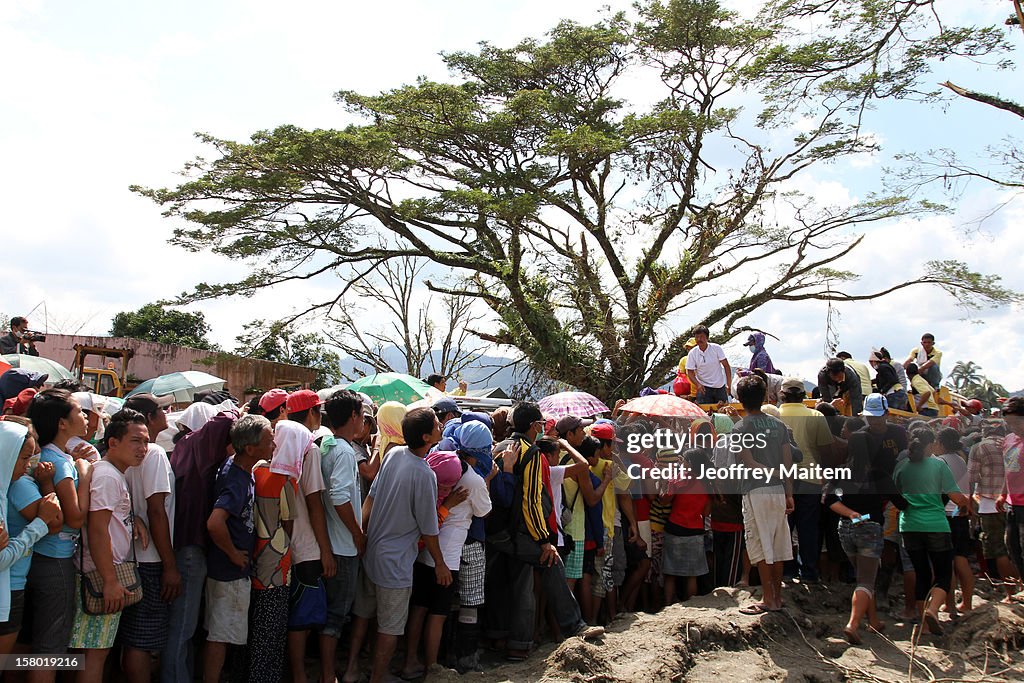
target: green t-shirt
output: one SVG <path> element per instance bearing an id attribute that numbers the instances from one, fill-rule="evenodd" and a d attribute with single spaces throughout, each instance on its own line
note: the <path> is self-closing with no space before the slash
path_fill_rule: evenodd
<path id="1" fill-rule="evenodd" d="M 931 456 L 918 463 L 914 463 L 906 459 L 897 464 L 893 477 L 898 489 L 908 503 L 907 509 L 900 511 L 899 532 L 949 532 L 950 529 L 941 495 L 960 491 L 947 464 L 940 459 Z"/>

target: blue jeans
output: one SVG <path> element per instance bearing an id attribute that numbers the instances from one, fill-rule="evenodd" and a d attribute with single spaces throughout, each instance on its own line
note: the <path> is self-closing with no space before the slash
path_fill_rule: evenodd
<path id="1" fill-rule="evenodd" d="M 182 578 L 181 592 L 178 597 L 170 606 L 167 643 L 161 654 L 161 683 L 193 683 L 194 660 L 192 641 L 198 623 L 200 607 L 207 573 L 206 552 L 201 546 L 190 545 L 175 551 L 177 568 Z"/>
<path id="2" fill-rule="evenodd" d="M 560 560 L 551 567 L 540 567 L 539 562 L 539 546 L 525 534 L 520 534 L 512 554 L 507 556 L 511 578 L 509 597 L 511 604 L 507 645 L 510 650 L 528 650 L 532 646 L 535 627 L 536 607 L 534 588 L 534 569 L 540 570 L 541 590 L 547 599 L 547 603 L 562 631 L 563 636 L 570 637 L 588 626 L 583 620 L 576 599 L 566 583 L 564 566 Z"/>
<path id="3" fill-rule="evenodd" d="M 359 580 L 360 562 L 358 556 L 346 556 L 334 555 L 337 570 L 334 577 L 323 579 L 325 585 L 327 604 L 327 618 L 321 634 L 340 639 L 342 628 L 346 623 L 353 605 Z"/>
<path id="4" fill-rule="evenodd" d="M 901 410 L 905 411 L 907 409 L 909 397 L 906 390 L 902 390 L 894 391 L 886 395 L 888 403 L 890 409 Z"/>
<path id="5" fill-rule="evenodd" d="M 724 386 L 720 387 L 703 387 L 703 391 L 696 396 L 696 402 L 700 404 L 712 404 L 720 402 L 728 402 L 728 387 Z"/>

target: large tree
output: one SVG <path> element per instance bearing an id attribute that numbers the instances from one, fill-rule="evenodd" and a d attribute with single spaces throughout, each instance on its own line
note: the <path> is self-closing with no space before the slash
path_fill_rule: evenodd
<path id="1" fill-rule="evenodd" d="M 799 180 L 820 166 L 878 148 L 860 127 L 875 102 L 888 98 L 932 97 L 918 88 L 934 59 L 991 54 L 1004 46 L 998 29 L 940 26 L 934 0 L 769 0 L 749 19 L 726 10 L 718 0 L 675 0 L 643 4 L 631 18 L 619 13 L 588 27 L 564 20 L 542 39 L 527 39 L 509 49 L 483 43 L 478 51 L 442 55 L 453 75 L 448 83 L 427 80 L 376 95 L 339 91 L 338 102 L 365 122 L 339 130 L 305 130 L 292 125 L 256 133 L 244 144 L 202 135 L 218 156 L 188 164 L 191 179 L 172 189 L 133 188 L 191 224 L 176 228 L 172 242 L 192 250 L 207 250 L 263 264 L 241 282 L 200 284 L 179 301 L 254 294 L 266 287 L 337 273 L 342 279 L 337 296 L 309 308 L 333 308 L 353 285 L 381 264 L 408 256 L 424 257 L 451 276 L 432 290 L 485 301 L 495 317 L 492 328 L 474 330 L 482 339 L 514 347 L 548 377 L 608 397 L 631 395 L 643 384 L 660 385 L 672 375 L 692 325 L 704 322 L 720 342 L 748 329 L 747 316 L 771 301 L 865 301 L 916 285 L 940 286 L 971 307 L 1020 300 L 998 282 L 957 261 L 923 263 L 911 277 L 867 289 L 839 262 L 862 242 L 866 228 L 937 209 L 884 190 L 850 206 L 826 206 L 800 192 Z"/>
<path id="2" fill-rule="evenodd" d="M 199 349 L 213 350 L 218 347 L 206 337 L 212 331 L 202 312 L 191 313 L 169 309 L 157 303 L 149 303 L 136 310 L 120 312 L 113 317 L 109 334 L 115 337 L 129 337 L 154 342 L 186 346 Z"/>
<path id="3" fill-rule="evenodd" d="M 237 336 L 235 353 L 246 357 L 307 367 L 317 370 L 317 377 L 311 385 L 312 390 L 320 390 L 337 384 L 341 379 L 338 353 L 327 345 L 323 337 L 317 333 L 301 332 L 278 321 L 255 320 L 244 325 L 242 334 Z"/>

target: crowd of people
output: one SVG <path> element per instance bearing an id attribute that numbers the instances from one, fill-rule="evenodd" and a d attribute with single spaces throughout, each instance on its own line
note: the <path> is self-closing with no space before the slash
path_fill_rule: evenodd
<path id="1" fill-rule="evenodd" d="M 312 660 L 319 681 L 416 680 L 442 668 L 479 671 L 484 647 L 519 662 L 545 639 L 598 639 L 622 611 L 656 610 L 721 587 L 760 587 L 759 598 L 740 610 L 754 616 L 785 609 L 785 583 L 847 582 L 855 585 L 845 636 L 854 643 L 888 611 L 934 635 L 948 628 L 948 618 L 970 610 L 978 572 L 1001 587 L 1009 601 L 1020 593 L 1021 535 L 1024 530 L 1024 398 L 1010 398 L 998 416 L 984 417 L 977 405 L 957 405 L 958 414 L 941 419 L 926 409 L 941 377 L 941 357 L 930 334 L 901 366 L 880 348 L 865 367 L 844 353 L 822 367 L 813 408 L 804 381 L 779 374 L 764 348 L 764 335 L 751 335 L 752 364 L 734 379 L 724 353 L 697 327 L 673 390 L 713 408 L 686 423 L 616 410 L 604 415 L 546 415 L 530 400 L 489 413 L 462 411 L 454 398 L 439 394 L 430 406 L 413 408 L 342 389 L 329 395 L 274 389 L 239 405 L 225 391 L 201 395 L 183 410 L 165 441 L 172 397 L 133 394 L 115 411 L 71 381 L 42 389 L 39 377 L 15 368 L 0 378 L 6 401 L 0 431 L 0 654 L 84 652 L 80 681 L 102 681 L 106 670 L 119 666 L 129 681 L 180 683 L 194 680 L 307 681 Z M 667 427 L 687 435 L 687 448 L 651 446 L 647 436 Z M 900 425 L 891 413 L 912 400 L 918 416 Z M 903 577 L 903 604 L 887 604 L 895 575 Z M 717 467 L 744 474 L 734 482 L 701 475 Z M 54 681 L 55 671 L 30 671 L 28 681 Z M 680 465 L 672 478 L 645 476 L 669 465 Z M 800 476 L 760 477 L 762 473 L 788 471 Z"/>

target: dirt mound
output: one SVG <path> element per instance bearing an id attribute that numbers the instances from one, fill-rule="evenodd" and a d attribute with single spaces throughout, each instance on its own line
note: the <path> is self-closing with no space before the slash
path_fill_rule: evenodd
<path id="1" fill-rule="evenodd" d="M 999 603 L 989 603 L 974 610 L 959 620 L 949 639 L 950 648 L 975 659 L 990 656 L 995 652 L 1007 657 L 1010 652 L 1019 652 L 1024 644 L 1024 609 L 1019 605 L 1011 605 Z"/>
<path id="2" fill-rule="evenodd" d="M 739 589 L 722 589 L 651 615 L 642 613 L 619 618 L 609 627 L 603 639 L 589 643 L 573 637 L 557 645 L 543 646 L 525 662 L 498 666 L 484 673 L 452 678 L 463 681 L 572 681 L 576 683 L 675 683 L 681 680 L 712 683 L 730 683 L 742 681 L 803 681 L 819 683 L 861 680 L 882 683 L 907 681 L 910 670 L 914 681 L 946 679 L 969 681 L 1024 680 L 1024 656 L 1017 646 L 1024 644 L 1024 606 L 996 604 L 979 597 L 975 611 L 953 623 L 944 619 L 947 635 L 941 638 L 923 637 L 915 642 L 912 624 L 890 623 L 883 634 L 864 631 L 862 645 L 850 646 L 841 637 L 848 611 L 851 587 L 789 586 L 784 590 L 787 610 L 760 616 L 742 615 L 738 608 L 753 601 L 750 593 Z"/>

